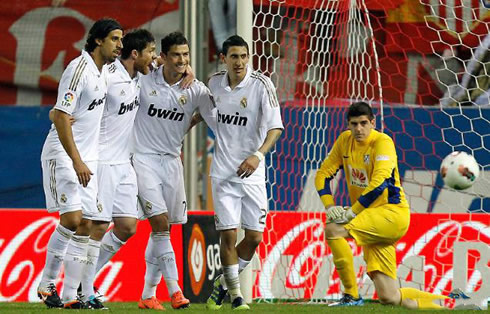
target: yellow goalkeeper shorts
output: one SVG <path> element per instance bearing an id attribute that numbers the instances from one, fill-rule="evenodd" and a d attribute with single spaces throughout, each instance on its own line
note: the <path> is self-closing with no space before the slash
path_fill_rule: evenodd
<path id="1" fill-rule="evenodd" d="M 352 220 L 344 226 L 355 240 L 358 245 L 363 247 L 364 255 L 364 259 L 367 265 L 367 272 L 380 271 L 396 280 L 396 254 L 394 244 L 407 232 L 410 220 L 410 212 L 409 208 L 388 204 L 374 208 L 367 208 L 360 213 Z"/>

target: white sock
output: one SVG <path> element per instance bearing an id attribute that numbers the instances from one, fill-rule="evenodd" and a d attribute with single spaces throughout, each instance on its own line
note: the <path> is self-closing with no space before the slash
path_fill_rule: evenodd
<path id="1" fill-rule="evenodd" d="M 95 295 L 93 287 L 95 279 L 96 273 L 96 264 L 99 257 L 101 242 L 89 238 L 87 254 L 87 262 L 83 270 L 83 274 L 81 284 L 82 282 L 82 293 L 87 299 L 91 296 Z"/>
<path id="2" fill-rule="evenodd" d="M 166 232 L 152 232 L 150 236 L 152 237 L 153 242 L 153 246 L 152 255 L 157 258 L 160 269 L 167 284 L 168 291 L 170 296 L 176 292 L 181 290 L 178 284 L 178 271 L 177 269 L 174 251 L 172 245 L 170 241 L 170 234 L 167 230 Z"/>
<path id="3" fill-rule="evenodd" d="M 63 287 L 62 300 L 64 302 L 68 302 L 76 299 L 77 294 L 77 290 L 80 284 L 82 276 L 82 272 L 87 261 L 87 255 L 89 236 L 83 236 L 73 235 L 71 240 L 68 246 L 64 262 L 65 268 L 64 289 Z"/>
<path id="4" fill-rule="evenodd" d="M 46 260 L 40 285 L 40 289 L 46 288 L 50 283 L 54 283 L 58 275 L 62 265 L 66 252 L 70 240 L 75 232 L 68 229 L 59 224 L 54 231 L 51 236 L 48 243 L 47 250 Z"/>
<path id="5" fill-rule="evenodd" d="M 146 271 L 145 272 L 145 282 L 143 292 L 141 297 L 143 300 L 148 299 L 156 295 L 156 291 L 157 287 L 161 281 L 162 276 L 162 272 L 160 270 L 157 259 L 154 257 L 152 255 L 153 246 L 154 244 L 151 236 L 150 235 L 148 242 L 145 252 Z"/>
<path id="6" fill-rule="evenodd" d="M 238 263 L 239 267 L 238 272 L 240 273 L 248 266 L 251 261 L 250 260 L 248 261 L 243 259 L 239 257 L 238 258 Z"/>
<path id="7" fill-rule="evenodd" d="M 242 297 L 240 289 L 239 274 L 238 272 L 239 266 L 238 264 L 233 264 L 235 265 L 223 266 L 223 276 L 225 279 L 226 284 L 232 301 L 237 297 Z"/>
<path id="8" fill-rule="evenodd" d="M 96 273 L 98 273 L 103 266 L 109 261 L 126 242 L 120 240 L 113 232 L 113 230 L 111 230 L 105 234 L 101 242 L 100 248 L 100 252 L 96 267 Z"/>
<path id="9" fill-rule="evenodd" d="M 239 265 L 238 272 L 239 274 L 246 268 L 251 261 L 247 261 L 242 259 L 239 257 L 238 258 L 238 267 Z M 220 282 L 224 289 L 226 290 L 228 289 L 226 284 L 225 277 L 223 276 L 220 277 Z"/>

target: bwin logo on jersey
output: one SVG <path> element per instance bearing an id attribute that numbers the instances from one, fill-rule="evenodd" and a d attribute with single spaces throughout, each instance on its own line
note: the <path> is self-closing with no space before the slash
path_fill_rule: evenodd
<path id="1" fill-rule="evenodd" d="M 104 97 L 100 99 L 94 99 L 88 107 L 88 111 L 90 111 L 94 109 L 96 107 L 102 104 L 104 104 L 106 97 L 106 95 L 104 95 Z"/>
<path id="2" fill-rule="evenodd" d="M 156 117 L 175 121 L 182 121 L 184 117 L 184 113 L 181 113 L 177 112 L 177 108 L 173 108 L 172 110 L 162 109 L 158 109 L 154 107 L 154 104 L 150 104 L 148 111 L 148 115 L 153 117 L 154 116 L 158 116 Z"/>
<path id="3" fill-rule="evenodd" d="M 235 115 L 224 114 L 222 113 L 218 110 L 218 123 L 231 124 L 241 126 L 246 126 L 247 122 L 248 122 L 248 118 L 243 116 L 240 116 L 238 112 L 235 113 Z"/>
<path id="4" fill-rule="evenodd" d="M 136 97 L 132 102 L 126 105 L 125 104 L 124 102 L 121 103 L 119 112 L 117 113 L 120 115 L 131 111 L 138 107 L 140 104 L 138 98 Z"/>

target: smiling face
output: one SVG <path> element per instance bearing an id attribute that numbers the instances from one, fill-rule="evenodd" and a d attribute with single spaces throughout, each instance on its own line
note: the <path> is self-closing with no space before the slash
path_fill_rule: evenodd
<path id="1" fill-rule="evenodd" d="M 363 115 L 356 117 L 350 117 L 348 123 L 348 127 L 357 142 L 364 142 L 369 136 L 371 132 L 375 127 L 375 119 L 370 120 L 367 115 Z"/>
<path id="2" fill-rule="evenodd" d="M 188 65 L 190 61 L 189 47 L 186 43 L 182 45 L 172 45 L 166 54 L 162 53 L 161 54 L 164 66 L 164 74 L 166 78 L 179 78 L 183 76 L 186 71 Z"/>
<path id="3" fill-rule="evenodd" d="M 136 56 L 134 60 L 134 69 L 139 72 L 146 75 L 150 72 L 150 68 L 151 64 L 156 57 L 155 50 L 155 42 L 149 42 L 145 48 L 140 52 L 136 52 Z"/>
<path id="4" fill-rule="evenodd" d="M 123 33 L 121 29 L 115 29 L 108 34 L 104 39 L 100 40 L 101 39 L 96 39 L 96 41 L 99 45 L 100 49 L 100 54 L 102 58 L 105 63 L 110 63 L 114 62 L 116 58 L 120 55 L 123 45 L 122 43 Z"/>
<path id="5" fill-rule="evenodd" d="M 226 66 L 231 84 L 233 85 L 239 83 L 245 77 L 246 73 L 246 66 L 249 60 L 249 55 L 245 46 L 231 46 L 228 50 L 226 55 L 221 54 L 222 61 L 226 64 Z"/>

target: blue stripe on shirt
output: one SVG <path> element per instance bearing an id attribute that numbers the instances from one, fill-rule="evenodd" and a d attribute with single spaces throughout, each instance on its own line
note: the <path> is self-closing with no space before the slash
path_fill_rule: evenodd
<path id="1" fill-rule="evenodd" d="M 388 204 L 399 204 L 401 200 L 400 197 L 400 188 L 395 186 L 395 180 L 394 176 L 395 174 L 395 170 L 393 170 L 391 177 L 384 180 L 383 183 L 371 191 L 364 195 L 360 196 L 358 202 L 366 208 L 370 206 L 383 192 L 387 187 L 388 191 Z"/>

